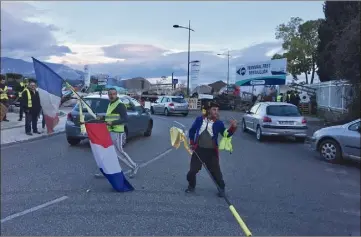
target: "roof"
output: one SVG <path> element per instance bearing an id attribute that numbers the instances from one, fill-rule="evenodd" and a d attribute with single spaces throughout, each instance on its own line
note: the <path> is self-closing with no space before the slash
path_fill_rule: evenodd
<path id="1" fill-rule="evenodd" d="M 261 103 L 269 105 L 281 105 L 296 106 L 294 105 L 289 103 L 283 102 L 259 102 Z"/>
<path id="2" fill-rule="evenodd" d="M 184 98 L 182 96 L 178 96 L 166 95 L 162 95 L 157 97 L 162 97 L 175 98 Z"/>

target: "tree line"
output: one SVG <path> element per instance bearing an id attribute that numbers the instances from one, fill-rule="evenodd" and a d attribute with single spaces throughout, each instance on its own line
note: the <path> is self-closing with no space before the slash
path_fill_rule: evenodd
<path id="1" fill-rule="evenodd" d="M 352 81 L 360 81 L 360 20 L 361 4 L 357 1 L 347 1 L 343 2 L 339 1 L 326 1 L 323 6 L 325 19 L 320 19 L 305 21 L 298 17 L 292 17 L 289 22 L 277 26 L 276 31 L 275 38 L 282 41 L 282 47 L 285 52 L 282 54 L 275 54 L 271 59 L 287 58 L 288 63 L 287 67 L 294 80 L 298 80 L 299 75 L 304 75 L 307 84 L 313 84 L 316 72 L 321 82 L 340 79 L 346 79 Z"/>

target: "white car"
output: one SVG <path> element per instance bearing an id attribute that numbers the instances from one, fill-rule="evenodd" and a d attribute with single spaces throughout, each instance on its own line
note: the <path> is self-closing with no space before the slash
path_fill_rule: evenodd
<path id="1" fill-rule="evenodd" d="M 161 96 L 153 103 L 152 104 L 150 109 L 152 114 L 163 114 L 167 116 L 171 115 L 172 114 L 182 114 L 183 116 L 187 116 L 189 112 L 188 104 L 183 97 L 179 96 Z"/>
<path id="2" fill-rule="evenodd" d="M 352 159 L 357 161 L 361 161 L 360 148 L 361 147 L 360 140 L 361 135 L 360 118 L 351 122 L 347 123 L 343 125 L 333 126 L 328 127 L 317 130 L 313 135 L 311 139 L 311 146 L 313 150 L 319 152 L 322 158 L 331 163 L 338 163 L 342 161 L 342 159 Z"/>

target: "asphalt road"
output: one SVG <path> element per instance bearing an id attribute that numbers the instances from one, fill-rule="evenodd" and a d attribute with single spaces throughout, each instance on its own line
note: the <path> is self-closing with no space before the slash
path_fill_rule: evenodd
<path id="1" fill-rule="evenodd" d="M 136 235 L 244 235 L 228 209 L 224 200 L 216 196 L 216 189 L 206 172 L 202 170 L 198 176 L 197 190 L 195 194 L 184 194 L 187 185 L 185 176 L 189 166 L 189 157 L 184 149 L 170 150 L 169 135 L 169 128 L 174 125 L 180 126 L 175 121 L 189 127 L 193 118 L 154 116 L 154 131 L 150 138 L 141 137 L 134 139 L 127 144 L 126 149 L 133 159 L 144 166 L 135 178 L 129 180 L 135 187 L 137 191 L 126 193 L 115 193 L 105 179 L 97 179 L 93 176 L 97 168 L 88 143 L 75 147 L 70 147 L 62 134 L 45 139 L 6 147 L 1 150 L 1 235 Z M 354 165 L 330 165 L 320 160 L 302 144 L 286 140 L 271 140 L 258 144 L 253 134 L 244 134 L 238 131 L 233 139 L 234 154 L 221 153 L 221 164 L 228 194 L 230 199 L 254 235 L 360 235 L 360 169 Z"/>

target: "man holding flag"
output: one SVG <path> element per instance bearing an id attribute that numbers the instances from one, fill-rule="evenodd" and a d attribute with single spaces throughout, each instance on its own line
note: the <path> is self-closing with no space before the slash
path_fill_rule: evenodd
<path id="1" fill-rule="evenodd" d="M 126 165 L 132 169 L 132 173 L 130 174 L 130 178 L 132 178 L 136 175 L 139 168 L 139 165 L 135 163 L 123 149 L 123 133 L 125 132 L 124 128 L 124 124 L 126 123 L 128 118 L 127 114 L 127 110 L 125 106 L 118 97 L 116 88 L 110 88 L 108 91 L 108 95 L 110 102 L 106 114 L 105 119 L 103 116 L 98 119 L 105 120 L 113 142 L 119 160 L 123 161 Z M 95 174 L 96 177 L 102 176 L 102 174 Z"/>

